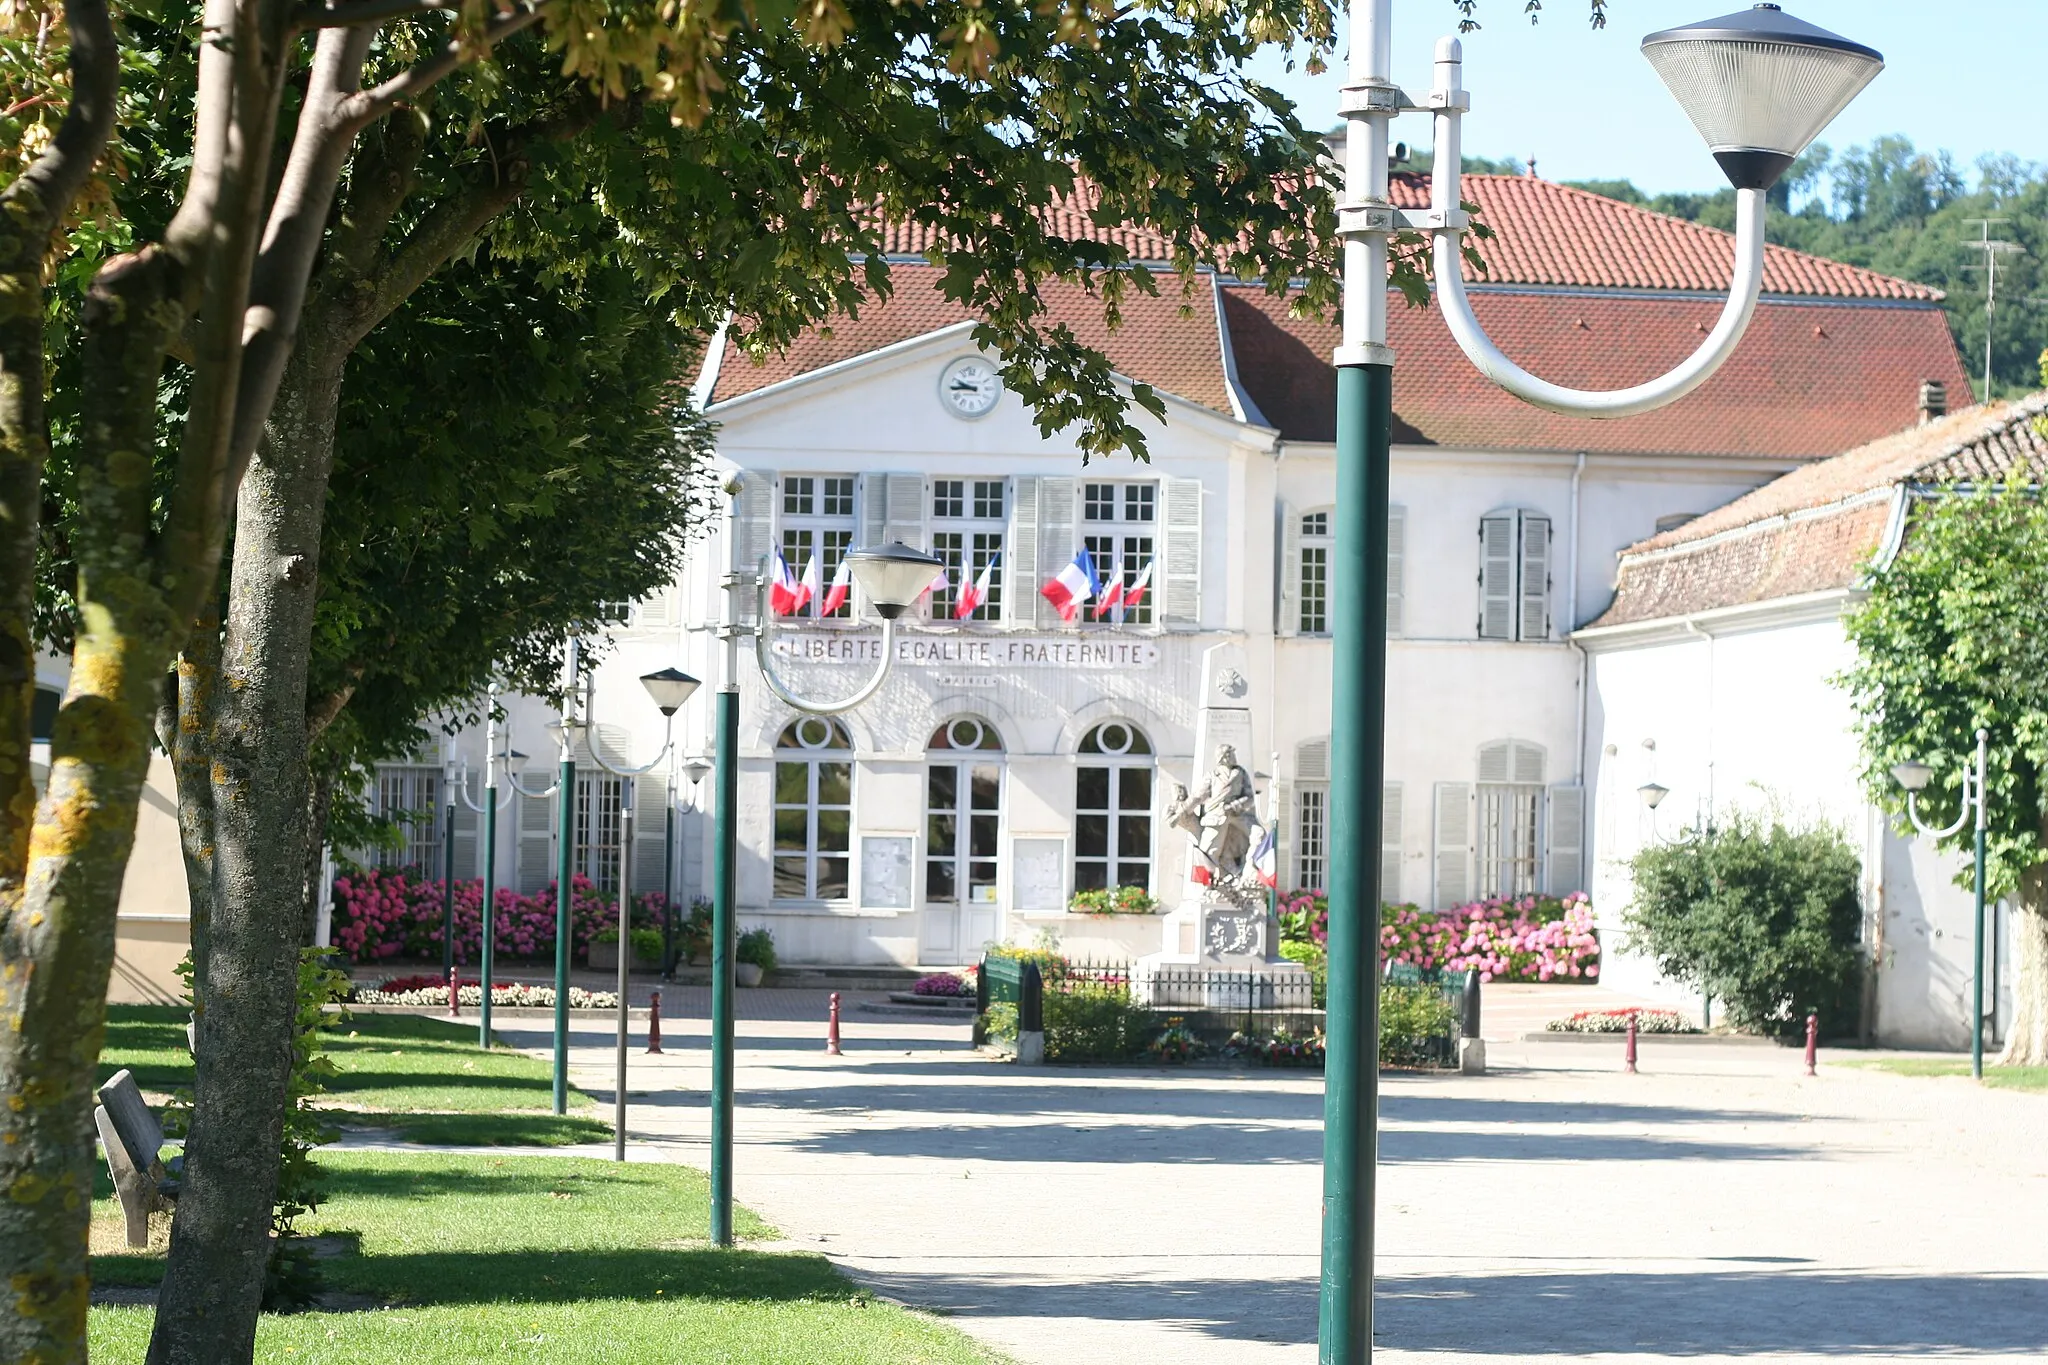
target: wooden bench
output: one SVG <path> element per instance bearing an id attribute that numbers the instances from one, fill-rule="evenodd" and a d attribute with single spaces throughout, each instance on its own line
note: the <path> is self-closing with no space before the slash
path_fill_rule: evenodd
<path id="1" fill-rule="evenodd" d="M 127 1244 L 134 1249 L 148 1246 L 149 1216 L 154 1212 L 169 1210 L 178 1193 L 177 1169 L 182 1163 L 182 1156 L 174 1157 L 168 1169 L 159 1157 L 165 1138 L 159 1121 L 146 1104 L 131 1073 L 123 1068 L 99 1086 L 95 1122 L 125 1219 Z"/>

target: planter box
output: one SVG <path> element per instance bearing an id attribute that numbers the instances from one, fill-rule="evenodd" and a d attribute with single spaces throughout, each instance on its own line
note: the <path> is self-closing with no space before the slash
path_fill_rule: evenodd
<path id="1" fill-rule="evenodd" d="M 759 987 L 763 977 L 763 969 L 757 964 L 741 962 L 734 965 L 736 984 L 745 987 Z"/>

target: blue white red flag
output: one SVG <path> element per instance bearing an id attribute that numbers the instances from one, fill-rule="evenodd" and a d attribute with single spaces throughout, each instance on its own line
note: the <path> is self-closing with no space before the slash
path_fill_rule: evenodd
<path id="1" fill-rule="evenodd" d="M 1131 611 L 1138 607 L 1148 591 L 1155 561 L 1148 561 L 1144 568 L 1122 595 L 1121 606 L 1124 611 Z"/>
<path id="2" fill-rule="evenodd" d="M 803 574 L 796 585 L 796 595 L 791 614 L 800 613 L 818 596 L 821 588 L 821 574 L 818 560 L 814 555 L 809 561 Z"/>
<path id="3" fill-rule="evenodd" d="M 992 556 L 974 581 L 964 583 L 954 610 L 956 620 L 965 621 L 987 601 L 998 556 Z"/>
<path id="4" fill-rule="evenodd" d="M 1072 561 L 1042 586 L 1041 593 L 1058 611 L 1064 621 L 1072 623 L 1083 605 L 1100 591 L 1100 582 L 1096 574 L 1092 557 L 1085 548 L 1076 552 Z"/>
<path id="5" fill-rule="evenodd" d="M 1262 826 L 1261 835 L 1250 860 L 1261 884 L 1269 888 L 1277 888 L 1277 860 L 1276 843 L 1271 826 Z"/>
<path id="6" fill-rule="evenodd" d="M 770 608 L 777 615 L 790 615 L 799 609 L 797 578 L 779 548 L 774 554 L 771 566 L 770 591 Z"/>
<path id="7" fill-rule="evenodd" d="M 1124 596 L 1124 574 L 1118 560 L 1112 555 L 1107 571 L 1099 577 L 1104 586 L 1098 596 L 1093 614 L 1095 619 L 1101 620 L 1120 605 Z"/>
<path id="8" fill-rule="evenodd" d="M 821 615 L 830 617 L 846 602 L 852 583 L 850 558 L 843 554 L 832 581 L 823 598 Z"/>

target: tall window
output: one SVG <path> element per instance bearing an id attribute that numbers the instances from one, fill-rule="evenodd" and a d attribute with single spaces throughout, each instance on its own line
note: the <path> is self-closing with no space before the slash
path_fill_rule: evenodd
<path id="1" fill-rule="evenodd" d="M 779 736 L 774 769 L 774 812 L 773 897 L 779 900 L 843 900 L 849 896 L 852 768 L 850 739 L 840 724 L 818 717 L 807 717 L 789 724 Z"/>
<path id="2" fill-rule="evenodd" d="M 1527 895 L 1538 890 L 1540 882 L 1539 818 L 1543 800 L 1544 754 L 1537 745 L 1510 740 L 1484 746 L 1480 753 L 1477 790 L 1476 891 L 1482 897 Z"/>
<path id="3" fill-rule="evenodd" d="M 602 771 L 578 770 L 575 789 L 573 869 L 601 890 L 616 890 L 620 872 L 623 829 L 622 812 L 623 778 Z"/>
<path id="4" fill-rule="evenodd" d="M 1298 629 L 1303 633 L 1314 634 L 1328 633 L 1329 628 L 1330 514 L 1327 510 L 1302 515 L 1300 527 L 1300 580 Z M 1303 884 L 1320 886 L 1320 882 Z"/>
<path id="5" fill-rule="evenodd" d="M 1074 886 L 1077 891 L 1127 886 L 1151 889 L 1153 750 L 1145 735 L 1124 722 L 1108 722 L 1091 729 L 1082 739 L 1077 767 Z"/>
<path id="6" fill-rule="evenodd" d="M 1086 482 L 1081 489 L 1083 544 L 1092 558 L 1106 592 L 1115 579 L 1131 586 L 1154 558 L 1157 514 L 1157 484 L 1150 482 Z M 1156 567 L 1144 599 L 1133 609 L 1114 609 L 1111 619 L 1133 624 L 1150 624 L 1154 618 L 1153 605 L 1163 587 Z"/>
<path id="7" fill-rule="evenodd" d="M 1295 855 L 1295 887 L 1306 890 L 1322 889 L 1326 886 L 1327 868 L 1327 789 L 1304 786 L 1296 792 Z"/>
<path id="8" fill-rule="evenodd" d="M 1002 744 L 993 727 L 975 718 L 960 718 L 939 727 L 929 741 L 926 812 L 926 901 L 936 903 L 994 905 L 997 898 Z"/>
<path id="9" fill-rule="evenodd" d="M 1478 637 L 1487 640 L 1543 641 L 1551 638 L 1552 628 L 1550 610 L 1552 525 L 1549 517 L 1531 511 L 1504 511 L 1481 518 Z"/>
<path id="10" fill-rule="evenodd" d="M 782 508 L 782 555 L 794 573 L 801 575 L 814 559 L 819 565 L 819 591 L 808 611 L 822 617 L 824 594 L 854 542 L 854 477 L 850 475 L 786 475 L 781 478 Z M 851 597 L 830 615 L 841 619 L 851 616 Z"/>
<path id="11" fill-rule="evenodd" d="M 398 823 L 404 840 L 398 848 L 381 848 L 375 851 L 376 864 L 382 867 L 415 868 L 439 877 L 443 864 L 441 772 L 437 768 L 421 766 L 392 766 L 379 769 L 376 814 L 382 819 Z"/>
<path id="12" fill-rule="evenodd" d="M 963 587 L 1002 555 L 1004 534 L 1006 482 L 1001 479 L 933 479 L 932 484 L 933 552 L 947 564 L 949 584 L 945 591 L 930 595 L 930 610 L 935 618 L 951 619 Z M 1001 620 L 1003 566 L 998 562 L 990 576 L 988 599 L 967 619 L 978 621 Z"/>

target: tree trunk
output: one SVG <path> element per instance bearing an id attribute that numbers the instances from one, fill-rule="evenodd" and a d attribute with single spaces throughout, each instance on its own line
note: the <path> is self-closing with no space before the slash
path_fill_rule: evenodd
<path id="1" fill-rule="evenodd" d="M 309 801 L 306 730 L 306 683 L 325 495 L 346 348 L 307 335 L 289 363 L 268 430 L 240 490 L 213 742 L 214 892 L 196 1073 L 185 1172 L 149 1357 L 150 1365 L 214 1365 L 251 1359 L 267 1258 L 289 1072 L 307 858 Z"/>
<path id="2" fill-rule="evenodd" d="M 2013 949 L 2013 983 L 2015 1010 L 1998 1063 L 2004 1065 L 2048 1066 L 2048 862 L 2024 872 L 2010 917 L 2010 933 Z M 1996 1011 L 1994 1001 L 1986 1000 L 1987 1009 Z"/>
<path id="3" fill-rule="evenodd" d="M 188 892 L 195 1012 L 203 1012 L 205 1003 L 199 988 L 205 977 L 211 919 L 214 833 L 210 743 L 214 724 L 221 649 L 218 593 L 211 594 L 178 661 L 175 676 L 175 713 L 165 747 L 171 758 L 178 803 L 180 842 Z"/>

